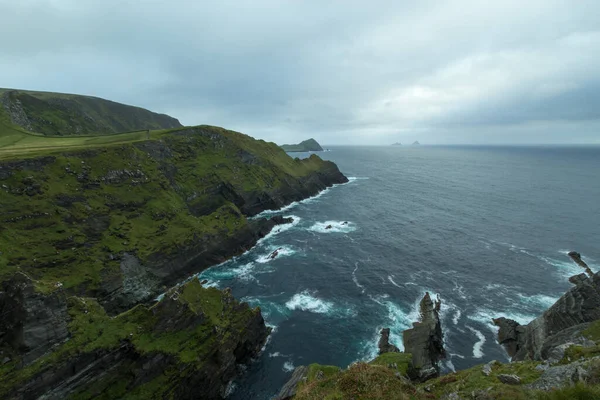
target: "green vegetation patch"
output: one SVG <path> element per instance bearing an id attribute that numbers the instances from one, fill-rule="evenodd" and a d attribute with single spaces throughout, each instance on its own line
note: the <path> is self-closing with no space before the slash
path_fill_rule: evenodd
<path id="1" fill-rule="evenodd" d="M 412 361 L 412 355 L 408 353 L 391 352 L 382 354 L 373 360 L 368 363 L 374 365 L 379 365 L 387 367 L 395 366 L 396 371 L 406 376 Z"/>
<path id="2" fill-rule="evenodd" d="M 5 396 L 12 388 L 22 384 L 44 370 L 61 365 L 77 354 L 111 351 L 129 342 L 139 355 L 163 353 L 172 357 L 179 366 L 185 365 L 196 371 L 212 359 L 211 355 L 241 338 L 245 328 L 258 311 L 240 304 L 228 293 L 212 288 L 203 288 L 196 278 L 181 287 L 173 289 L 166 294 L 164 299 L 151 307 L 140 305 L 114 317 L 109 316 L 94 298 L 68 297 L 68 311 L 71 318 L 69 325 L 70 339 L 54 351 L 25 368 L 20 369 L 17 361 L 2 367 L 3 377 L 0 384 L 0 397 Z M 121 374 L 118 369 L 74 398 L 92 398 L 105 389 L 112 395 L 123 394 L 132 374 Z M 156 380 L 133 392 L 142 396 L 158 388 L 161 377 Z M 172 326 L 172 318 L 186 322 L 185 326 Z"/>

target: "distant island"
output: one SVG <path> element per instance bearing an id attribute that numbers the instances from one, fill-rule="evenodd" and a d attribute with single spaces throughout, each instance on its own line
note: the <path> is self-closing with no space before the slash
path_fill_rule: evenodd
<path id="1" fill-rule="evenodd" d="M 414 146 L 415 145 L 420 145 L 419 141 L 415 141 L 415 143 L 414 141 L 412 145 Z"/>
<path id="2" fill-rule="evenodd" d="M 290 145 L 286 144 L 279 146 L 287 152 L 300 152 L 319 151 L 323 151 L 323 149 L 315 139 L 311 138 L 298 144 L 294 144 Z"/>
<path id="3" fill-rule="evenodd" d="M 393 146 L 402 146 L 401 142 L 396 142 L 391 145 Z"/>

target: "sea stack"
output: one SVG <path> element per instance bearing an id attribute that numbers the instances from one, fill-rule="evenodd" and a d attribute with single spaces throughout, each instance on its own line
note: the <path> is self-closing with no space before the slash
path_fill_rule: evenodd
<path id="1" fill-rule="evenodd" d="M 405 352 L 412 354 L 412 369 L 411 378 L 420 381 L 424 381 L 439 376 L 439 360 L 445 358 L 445 350 L 443 344 L 443 334 L 439 317 L 439 313 L 441 305 L 441 301 L 438 297 L 434 302 L 427 291 L 419 306 L 421 322 L 413 322 L 413 328 L 404 331 L 403 336 L 403 340 Z"/>

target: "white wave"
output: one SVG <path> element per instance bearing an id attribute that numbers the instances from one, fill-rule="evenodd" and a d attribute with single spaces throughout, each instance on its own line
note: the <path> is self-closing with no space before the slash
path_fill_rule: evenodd
<path id="1" fill-rule="evenodd" d="M 363 341 L 361 346 L 364 350 L 363 356 L 359 359 L 362 361 L 368 362 L 374 359 L 378 356 L 379 352 L 378 344 L 380 337 L 380 332 L 382 328 L 381 326 L 376 327 L 372 337 Z"/>
<path id="2" fill-rule="evenodd" d="M 324 233 L 348 233 L 356 230 L 355 226 L 352 222 L 344 221 L 326 221 L 324 222 L 318 222 L 309 228 L 308 229 L 315 232 Z"/>
<path id="3" fill-rule="evenodd" d="M 394 281 L 392 276 L 391 275 L 387 275 L 389 276 L 387 277 L 390 282 L 395 286 L 399 288 L 403 288 L 403 287 L 399 285 Z"/>
<path id="4" fill-rule="evenodd" d="M 275 352 L 273 353 L 269 353 L 269 355 L 267 355 L 271 358 L 280 357 L 291 357 L 288 355 L 286 355 L 279 352 Z"/>
<path id="5" fill-rule="evenodd" d="M 466 294 L 463 286 L 459 284 L 455 281 L 453 281 L 455 287 L 454 288 L 454 292 L 458 294 L 462 299 L 467 300 L 467 294 Z"/>
<path id="6" fill-rule="evenodd" d="M 554 304 L 558 299 L 558 298 L 540 294 L 538 295 L 527 296 L 522 294 L 517 294 L 523 303 L 525 303 L 537 305 L 544 310 L 548 308 Z"/>
<path id="7" fill-rule="evenodd" d="M 462 355 L 455 353 L 450 353 L 448 354 L 452 357 L 456 357 L 462 359 L 466 358 Z"/>
<path id="8" fill-rule="evenodd" d="M 348 183 L 335 184 L 323 190 L 315 195 L 302 200 L 293 202 L 285 206 L 275 210 L 265 210 L 251 218 L 253 219 L 258 218 L 280 213 L 292 209 L 301 204 L 310 203 L 316 199 L 320 198 L 322 196 L 327 193 L 332 189 L 336 187 L 341 186 L 354 181 L 349 179 Z"/>
<path id="9" fill-rule="evenodd" d="M 539 259 L 552 266 L 557 268 L 557 272 L 558 272 L 564 277 L 568 278 L 574 275 L 582 274 L 585 270 L 579 266 L 569 259 L 568 261 L 558 260 L 551 258 L 542 256 L 538 256 Z"/>
<path id="10" fill-rule="evenodd" d="M 269 253 L 259 256 L 256 260 L 256 262 L 263 264 L 279 258 L 281 257 L 290 256 L 297 252 L 291 247 L 287 246 L 269 246 Z M 277 251 L 276 257 L 272 257 L 275 251 Z"/>
<path id="11" fill-rule="evenodd" d="M 355 263 L 355 268 L 352 273 L 352 278 L 356 286 L 360 289 L 361 289 L 361 293 L 365 293 L 365 287 L 359 283 L 357 278 L 356 276 L 356 272 L 358 269 L 358 262 Z"/>
<path id="12" fill-rule="evenodd" d="M 461 316 L 461 310 L 459 309 L 457 309 L 452 319 L 454 325 L 457 325 L 459 320 Z"/>
<path id="13" fill-rule="evenodd" d="M 292 362 L 288 361 L 286 361 L 283 365 L 283 371 L 288 372 L 290 372 L 294 370 L 295 368 L 294 364 Z"/>
<path id="14" fill-rule="evenodd" d="M 482 332 L 471 327 L 467 326 L 468 329 L 470 330 L 477 336 L 478 340 L 473 346 L 473 357 L 476 358 L 482 358 L 484 354 L 482 350 L 482 345 L 486 342 L 486 338 Z"/>
<path id="15" fill-rule="evenodd" d="M 306 290 L 299 293 L 295 294 L 289 301 L 285 303 L 286 307 L 291 310 L 299 310 L 311 312 L 316 313 L 326 314 L 332 312 L 334 308 L 334 304 L 331 302 L 325 301 L 313 296 L 308 290 Z"/>
<path id="16" fill-rule="evenodd" d="M 354 182 L 358 180 L 367 180 L 370 178 L 368 177 L 348 177 L 349 182 Z"/>
<path id="17" fill-rule="evenodd" d="M 452 372 L 456 372 L 456 371 L 455 367 L 450 359 L 446 359 L 444 362 L 445 367 L 450 371 Z"/>
<path id="18" fill-rule="evenodd" d="M 418 321 L 418 312 L 415 320 L 414 310 L 408 313 L 396 304 L 388 300 L 389 295 L 383 295 L 373 296 L 369 295 L 369 298 L 376 303 L 386 308 L 388 321 L 384 326 L 390 328 L 390 342 L 402 351 L 404 350 L 403 342 L 400 333 L 412 327 L 412 322 Z"/>
<path id="19" fill-rule="evenodd" d="M 466 317 L 471 320 L 482 324 L 486 326 L 496 335 L 498 331 L 498 327 L 493 324 L 492 319 L 503 317 L 517 321 L 520 325 L 525 325 L 537 317 L 531 315 L 527 315 L 512 311 L 507 312 L 497 311 L 486 309 L 482 309 L 477 311 L 474 315 L 473 314 Z"/>
<path id="20" fill-rule="evenodd" d="M 225 398 L 229 397 L 230 395 L 234 393 L 237 388 L 237 384 L 232 380 L 227 384 L 225 391 Z"/>

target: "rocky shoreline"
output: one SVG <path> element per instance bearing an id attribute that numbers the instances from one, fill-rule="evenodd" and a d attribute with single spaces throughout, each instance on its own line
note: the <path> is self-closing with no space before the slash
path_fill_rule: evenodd
<path id="1" fill-rule="evenodd" d="M 498 343 L 504 346 L 512 361 L 506 365 L 496 361 L 439 377 L 439 361 L 445 357 L 442 329 L 439 318 L 441 303 L 439 298 L 433 300 L 427 292 L 419 305 L 420 321 L 413 323 L 413 327 L 403 332 L 404 353 L 389 342 L 390 328 L 381 329 L 379 343 L 379 357 L 367 363 L 356 362 L 343 371 L 336 367 L 313 364 L 297 367 L 277 398 L 281 400 L 298 399 L 309 399 L 316 395 L 351 393 L 363 390 L 361 379 L 369 373 L 372 385 L 364 394 L 368 396 L 379 392 L 396 393 L 400 391 L 417 399 L 426 398 L 459 399 L 538 398 L 541 393 L 571 388 L 575 385 L 587 393 L 596 393 L 597 387 L 586 389 L 586 385 L 596 385 L 600 380 L 600 272 L 594 273 L 577 252 L 569 252 L 573 261 L 584 269 L 585 273 L 573 276 L 568 280 L 575 285 L 539 317 L 525 326 L 520 325 L 515 321 L 502 317 L 492 320 L 498 327 Z"/>
<path id="2" fill-rule="evenodd" d="M 235 300 L 229 291 L 203 287 L 197 279 L 188 279 L 205 269 L 247 251 L 277 226 L 293 222 L 290 218 L 257 216 L 265 210 L 274 210 L 315 195 L 332 185 L 349 182 L 335 164 L 313 156 L 304 160 L 290 158 L 274 144 L 260 142 L 238 133 L 212 127 L 195 127 L 170 133 L 160 139 L 120 146 L 0 162 L 0 200 L 9 206 L 0 211 L 1 229 L 10 229 L 22 239 L 1 247 L 0 262 L 7 261 L 8 268 L 0 271 L 0 398 L 14 399 L 111 398 L 191 398 L 222 399 L 240 367 L 258 354 L 270 333 L 259 311 Z M 161 301 L 153 301 L 162 292 Z"/>

